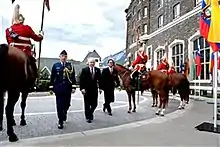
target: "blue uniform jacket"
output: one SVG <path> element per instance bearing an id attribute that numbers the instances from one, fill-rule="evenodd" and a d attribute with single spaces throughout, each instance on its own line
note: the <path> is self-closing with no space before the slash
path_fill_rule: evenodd
<path id="1" fill-rule="evenodd" d="M 73 90 L 71 89 L 76 89 L 76 82 L 75 73 L 73 65 L 69 62 L 66 62 L 65 67 L 60 63 L 62 62 L 58 62 L 53 65 L 51 75 L 51 79 L 50 84 L 52 85 L 49 87 L 54 89 L 52 90 L 56 93 L 70 92 Z"/>

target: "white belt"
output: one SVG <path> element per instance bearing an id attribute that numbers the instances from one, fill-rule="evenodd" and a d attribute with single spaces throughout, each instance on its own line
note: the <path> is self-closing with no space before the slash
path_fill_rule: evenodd
<path id="1" fill-rule="evenodd" d="M 13 42 L 9 44 L 12 46 L 16 46 L 15 45 L 19 46 L 23 46 L 28 47 L 26 46 L 31 47 L 31 45 L 30 44 L 20 43 L 15 43 Z"/>
<path id="2" fill-rule="evenodd" d="M 30 38 L 19 36 L 18 39 L 26 41 L 30 41 Z"/>

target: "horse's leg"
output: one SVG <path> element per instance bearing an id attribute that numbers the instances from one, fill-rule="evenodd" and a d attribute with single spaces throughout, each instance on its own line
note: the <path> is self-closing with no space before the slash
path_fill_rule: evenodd
<path id="1" fill-rule="evenodd" d="M 18 91 L 8 91 L 8 99 L 6 107 L 6 111 L 7 127 L 7 133 L 9 137 L 9 141 L 12 142 L 14 142 L 18 140 L 18 138 L 16 134 L 14 133 L 13 124 L 13 117 L 14 107 L 19 98 L 19 96 L 20 92 Z"/>
<path id="2" fill-rule="evenodd" d="M 0 91 L 0 131 L 4 130 L 3 129 L 3 121 L 4 107 L 4 92 L 2 91 Z"/>
<path id="3" fill-rule="evenodd" d="M 153 97 L 153 102 L 151 107 L 154 107 L 155 105 L 155 94 L 154 90 L 151 89 L 152 99 Z"/>
<path id="4" fill-rule="evenodd" d="M 156 110 L 156 115 L 160 115 L 162 104 L 162 100 L 163 98 L 161 94 L 159 92 L 159 104 L 160 102 L 157 112 Z"/>
<path id="5" fill-rule="evenodd" d="M 162 96 L 162 109 L 160 113 L 160 116 L 164 116 L 165 108 L 166 110 L 166 105 L 168 104 L 169 94 L 169 89 L 167 88 L 166 87 L 162 93 L 161 98 Z"/>
<path id="6" fill-rule="evenodd" d="M 171 98 L 176 99 L 176 95 L 177 91 L 175 88 L 172 88 L 173 97 Z"/>
<path id="7" fill-rule="evenodd" d="M 25 118 L 25 114 L 26 102 L 28 94 L 28 91 L 24 91 L 23 93 L 22 91 L 22 99 L 20 105 L 20 106 L 22 110 L 21 118 L 20 125 L 23 126 L 27 125 Z"/>
<path id="8" fill-rule="evenodd" d="M 129 108 L 128 113 L 131 113 L 132 108 L 131 101 L 131 91 L 127 91 L 128 98 L 129 104 Z"/>
<path id="9" fill-rule="evenodd" d="M 158 94 L 159 93 L 155 92 L 155 105 L 153 106 L 157 107 L 158 103 Z"/>
<path id="10" fill-rule="evenodd" d="M 132 95 L 133 103 L 133 111 L 131 112 L 136 112 L 136 104 L 135 91 L 132 91 Z"/>

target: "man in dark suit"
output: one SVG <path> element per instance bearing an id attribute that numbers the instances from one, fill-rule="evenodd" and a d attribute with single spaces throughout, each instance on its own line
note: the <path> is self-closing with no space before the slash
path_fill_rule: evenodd
<path id="1" fill-rule="evenodd" d="M 69 62 L 65 61 L 67 60 L 67 53 L 64 49 L 60 54 L 60 62 L 55 63 L 52 68 L 50 85 L 51 84 L 50 88 L 53 88 L 53 92 L 55 93 L 56 97 L 56 102 L 58 119 L 59 119 L 58 123 L 58 127 L 59 129 L 63 129 L 63 122 L 66 121 L 67 117 L 67 112 L 70 106 L 71 100 L 71 93 L 74 93 L 76 89 L 76 84 L 75 73 L 73 65 Z"/>
<path id="2" fill-rule="evenodd" d="M 82 69 L 80 76 L 80 89 L 84 97 L 84 102 L 85 116 L 88 123 L 91 123 L 94 118 L 93 114 L 98 104 L 98 93 L 100 92 L 101 95 L 101 90 L 99 90 L 99 85 L 101 76 L 101 72 L 99 68 L 95 67 L 95 60 L 94 58 L 90 58 L 88 61 L 89 66 L 87 67 Z"/>
<path id="3" fill-rule="evenodd" d="M 115 87 L 116 87 L 120 86 L 120 82 L 118 77 L 118 73 L 117 72 L 114 68 L 115 63 L 113 59 L 109 59 L 108 61 L 109 67 L 108 67 L 104 69 L 103 68 L 101 79 L 101 89 L 105 90 L 104 91 L 104 95 L 105 103 L 103 105 L 103 111 L 105 112 L 106 108 L 107 110 L 109 115 L 112 115 L 112 110 L 110 104 L 110 103 L 114 102 L 114 91 Z"/>

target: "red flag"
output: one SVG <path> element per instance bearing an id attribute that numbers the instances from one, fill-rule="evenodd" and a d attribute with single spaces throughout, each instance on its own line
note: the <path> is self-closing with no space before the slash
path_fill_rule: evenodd
<path id="1" fill-rule="evenodd" d="M 200 48 L 196 51 L 196 55 L 195 62 L 197 66 L 195 67 L 197 67 L 196 71 L 196 75 L 198 78 L 201 74 L 202 67 L 201 63 L 201 59 Z"/>
<path id="2" fill-rule="evenodd" d="M 44 0 L 45 6 L 47 7 L 48 11 L 50 11 L 50 7 L 49 0 Z"/>

